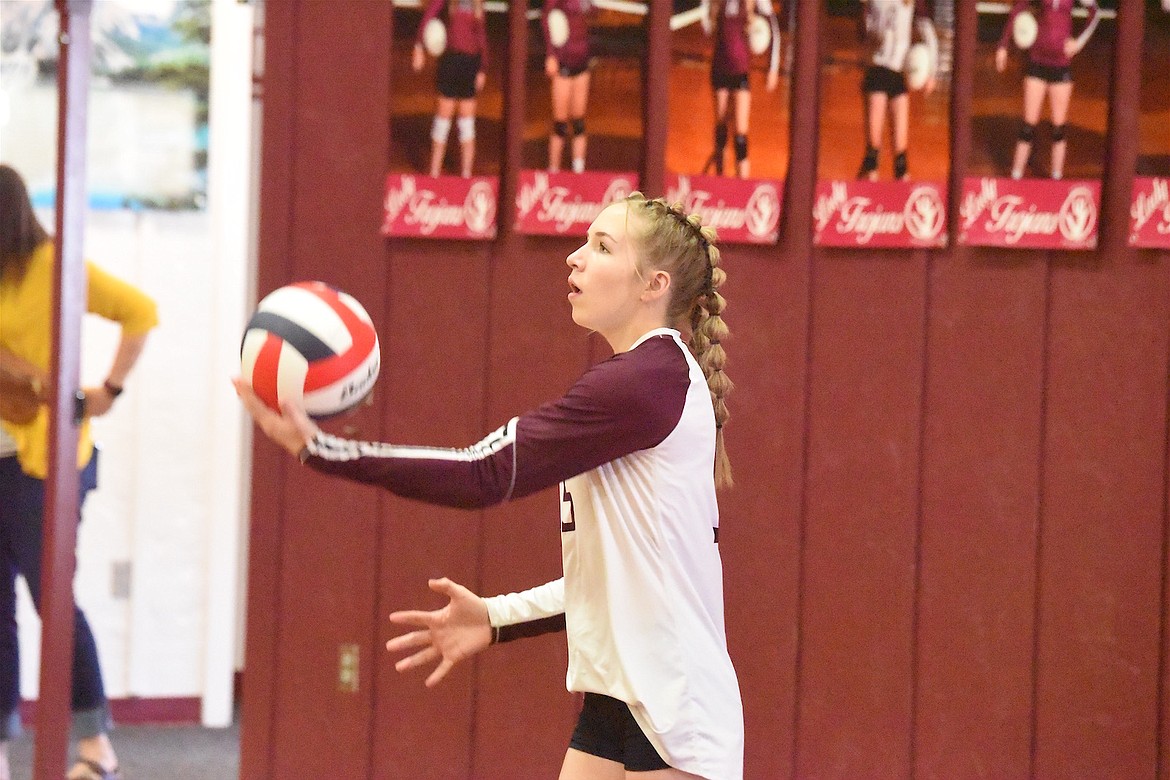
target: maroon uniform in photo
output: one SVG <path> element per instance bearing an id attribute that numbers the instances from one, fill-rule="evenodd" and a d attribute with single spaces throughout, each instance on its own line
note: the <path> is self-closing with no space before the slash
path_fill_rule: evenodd
<path id="1" fill-rule="evenodd" d="M 748 3 L 755 2 L 757 6 L 756 13 L 767 20 L 772 30 L 770 71 L 778 68 L 779 38 L 779 29 L 770 0 L 725 0 L 716 21 L 715 36 L 715 49 L 712 59 L 712 78 L 727 78 L 746 75 L 749 71 L 752 55 L 747 37 Z"/>
<path id="2" fill-rule="evenodd" d="M 477 17 L 474 11 L 474 3 L 470 0 L 431 0 L 419 24 L 416 42 L 422 45 L 422 35 L 427 23 L 434 18 L 439 18 L 445 23 L 447 30 L 447 47 L 444 53 L 454 52 L 481 57 L 481 66 L 486 66 L 487 54 L 486 26 L 483 19 Z"/>
<path id="3" fill-rule="evenodd" d="M 545 0 L 543 8 L 542 29 L 546 52 L 557 59 L 559 68 L 563 75 L 575 75 L 587 69 L 592 55 L 589 39 L 588 24 L 588 17 L 593 7 L 591 0 Z M 563 11 L 568 23 L 568 36 L 564 44 L 559 47 L 553 45 L 548 28 L 548 14 L 554 9 Z"/>
<path id="4" fill-rule="evenodd" d="M 1051 68 L 1068 68 L 1071 59 L 1065 54 L 1064 47 L 1066 41 L 1073 37 L 1073 9 L 1078 4 L 1087 8 L 1088 18 L 1080 36 L 1082 42 L 1091 35 L 1099 19 L 1099 8 L 1095 0 L 1043 0 L 1039 3 L 1028 0 L 1015 0 L 999 42 L 1001 49 L 1009 46 L 1016 17 L 1025 10 L 1031 11 L 1036 17 L 1038 28 L 1037 39 L 1027 51 L 1028 62 Z"/>

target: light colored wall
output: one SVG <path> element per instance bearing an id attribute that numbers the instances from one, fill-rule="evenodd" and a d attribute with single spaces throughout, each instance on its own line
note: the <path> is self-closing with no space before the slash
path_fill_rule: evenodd
<path id="1" fill-rule="evenodd" d="M 161 321 L 112 413 L 94 421 L 94 433 L 102 448 L 98 488 L 85 503 L 78 539 L 78 570 L 74 590 L 96 633 L 109 696 L 173 697 L 202 695 L 209 531 L 213 521 L 210 511 L 216 486 L 209 482 L 218 445 L 207 415 L 217 393 L 231 393 L 227 376 L 208 376 L 217 350 L 234 351 L 238 346 L 209 340 L 217 295 L 207 212 L 90 211 L 86 227 L 86 255 L 105 269 L 143 289 L 158 302 Z M 97 384 L 105 377 L 118 335 L 118 327 L 88 316 L 83 327 L 83 383 Z M 40 624 L 26 599 L 21 611 L 22 691 L 27 698 L 36 698 Z M 115 598 L 112 592 L 112 567 L 129 560 L 132 571 L 129 599 Z M 42 214 L 45 225 L 52 225 L 52 213 Z"/>
<path id="2" fill-rule="evenodd" d="M 109 697 L 201 697 L 203 722 L 210 727 L 230 724 L 234 673 L 241 666 L 247 521 L 246 509 L 251 429 L 228 381 L 238 369 L 239 338 L 254 294 L 254 154 L 252 82 L 253 8 L 232 0 L 212 0 L 211 130 L 207 211 L 89 210 L 85 230 L 85 257 L 150 294 L 158 302 L 161 321 L 112 413 L 94 422 L 95 436 L 103 448 L 98 487 L 83 507 L 74 593 L 94 628 Z M 99 84 L 91 86 L 87 169 L 90 190 L 170 198 L 190 194 L 193 185 L 194 101 L 190 93 Z M 0 116 L 0 159 L 21 169 L 34 189 L 52 189 L 55 176 L 56 99 L 54 87 L 8 84 L 4 97 L 11 112 Z M 105 378 L 118 336 L 118 327 L 89 316 L 83 326 L 82 383 L 97 384 Z M 23 588 L 19 608 L 23 697 L 38 696 L 40 623 Z M 127 598 L 113 593 L 113 569 L 128 563 L 132 573 Z M 39 215 L 51 231 L 54 215 L 47 210 Z"/>

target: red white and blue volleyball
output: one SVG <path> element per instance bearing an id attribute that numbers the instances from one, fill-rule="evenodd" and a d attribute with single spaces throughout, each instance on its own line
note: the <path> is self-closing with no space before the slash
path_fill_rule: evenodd
<path id="1" fill-rule="evenodd" d="M 305 281 L 275 289 L 260 301 L 245 330 L 241 347 L 242 377 L 265 404 L 278 411 L 283 402 L 302 407 L 310 417 L 323 418 L 343 413 L 361 403 L 373 388 L 380 369 L 380 351 L 376 330 L 367 312 L 355 298 L 323 282 Z"/>

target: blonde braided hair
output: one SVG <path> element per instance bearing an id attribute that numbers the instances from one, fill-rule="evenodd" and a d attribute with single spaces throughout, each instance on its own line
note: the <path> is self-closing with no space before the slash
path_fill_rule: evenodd
<path id="1" fill-rule="evenodd" d="M 726 272 L 720 267 L 721 255 L 716 243 L 717 235 L 714 228 L 702 225 L 698 214 L 686 215 L 680 204 L 670 204 L 662 198 L 649 200 L 639 191 L 626 198 L 628 210 L 641 216 L 643 229 L 638 237 L 640 250 L 638 260 L 640 265 L 664 270 L 670 273 L 673 291 L 667 310 L 668 323 L 674 324 L 687 323 L 690 331 L 688 344 L 706 378 L 712 401 L 716 425 L 715 482 L 718 487 L 730 487 L 733 483 L 730 463 L 723 437 L 724 426 L 730 416 L 725 399 L 734 386 L 724 371 L 727 359 L 723 343 L 730 333 L 722 317 L 727 304 L 718 289 L 726 279 Z"/>

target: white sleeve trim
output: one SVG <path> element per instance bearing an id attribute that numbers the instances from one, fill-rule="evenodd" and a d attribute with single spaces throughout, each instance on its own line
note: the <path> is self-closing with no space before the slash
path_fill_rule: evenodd
<path id="1" fill-rule="evenodd" d="M 524 591 L 484 598 L 488 610 L 490 625 L 496 627 L 521 623 L 562 614 L 564 610 L 564 580 L 562 578 Z"/>

